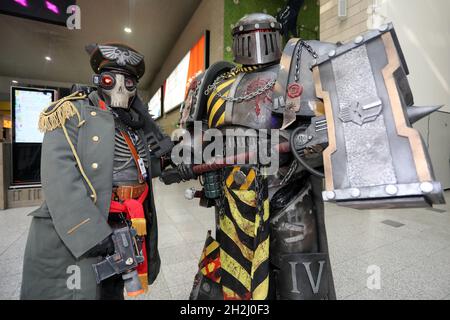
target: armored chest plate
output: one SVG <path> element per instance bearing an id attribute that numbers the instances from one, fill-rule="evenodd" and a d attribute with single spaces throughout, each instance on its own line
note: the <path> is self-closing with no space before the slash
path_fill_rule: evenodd
<path id="1" fill-rule="evenodd" d="M 265 90 L 263 90 L 270 82 L 275 80 L 277 76 L 279 65 L 275 65 L 260 71 L 256 71 L 251 73 L 242 73 L 238 75 L 230 86 L 227 96 L 236 98 L 241 97 L 249 97 L 252 93 L 264 91 L 254 97 L 245 99 L 242 101 L 222 101 L 223 106 L 214 109 L 222 110 L 223 114 L 217 114 L 213 116 L 218 120 L 221 116 L 223 121 L 212 121 L 212 126 L 219 127 L 234 125 L 255 129 L 269 129 L 274 127 L 272 120 L 273 86 Z"/>

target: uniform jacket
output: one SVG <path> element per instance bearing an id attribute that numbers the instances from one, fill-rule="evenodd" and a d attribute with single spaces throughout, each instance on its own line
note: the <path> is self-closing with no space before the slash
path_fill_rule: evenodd
<path id="1" fill-rule="evenodd" d="M 21 295 L 21 299 L 97 299 L 99 288 L 96 284 L 92 264 L 98 262 L 100 258 L 87 258 L 84 254 L 113 232 L 107 222 L 112 191 L 114 148 L 114 119 L 111 113 L 98 107 L 98 95 L 94 92 L 88 97 L 81 93 L 76 93 L 51 105 L 41 116 L 40 127 L 46 131 L 42 147 L 41 178 L 45 200 L 41 207 L 29 215 L 33 216 L 25 251 Z M 157 248 L 157 220 L 152 192 L 149 192 L 147 203 L 147 249 L 149 263 L 148 274 L 150 285 L 155 279 L 160 269 L 160 260 Z M 149 115 L 144 128 L 140 133 L 141 137 L 147 138 L 147 123 L 153 121 Z M 145 107 L 137 97 L 134 103 L 139 107 Z M 152 173 L 149 169 L 149 181 L 151 181 Z"/>

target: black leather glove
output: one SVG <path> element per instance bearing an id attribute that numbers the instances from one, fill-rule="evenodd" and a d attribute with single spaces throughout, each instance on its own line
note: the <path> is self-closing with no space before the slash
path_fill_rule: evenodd
<path id="1" fill-rule="evenodd" d="M 169 185 L 174 183 L 178 183 L 196 178 L 196 175 L 194 174 L 192 170 L 192 166 L 188 165 L 181 164 L 176 167 L 177 168 L 172 168 L 164 170 L 161 174 L 160 179 L 164 184 Z"/>
<path id="2" fill-rule="evenodd" d="M 103 240 L 95 246 L 89 250 L 86 254 L 87 257 L 92 257 L 105 256 L 114 254 L 115 250 L 114 242 L 113 241 L 111 237 L 112 236 L 109 236 Z"/>

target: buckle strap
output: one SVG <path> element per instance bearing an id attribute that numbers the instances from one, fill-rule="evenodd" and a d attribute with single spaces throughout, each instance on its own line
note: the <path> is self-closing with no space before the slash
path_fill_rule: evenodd
<path id="1" fill-rule="evenodd" d="M 130 150 L 136 166 L 138 173 L 138 178 L 140 183 L 143 183 L 145 180 L 140 168 L 141 168 L 141 164 L 140 161 L 141 159 L 137 150 L 135 146 L 128 133 L 122 130 L 120 130 L 120 132 L 128 146 Z"/>

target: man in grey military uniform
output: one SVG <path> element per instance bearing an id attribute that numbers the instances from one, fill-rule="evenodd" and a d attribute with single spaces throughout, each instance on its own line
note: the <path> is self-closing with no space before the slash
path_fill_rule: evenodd
<path id="1" fill-rule="evenodd" d="M 40 208 L 30 214 L 32 218 L 24 259 L 21 299 L 124 299 L 124 285 L 120 274 L 97 284 L 93 266 L 115 250 L 111 235 L 113 230 L 127 224 L 133 226 L 142 238 L 145 261 L 138 268 L 139 278 L 144 288 L 155 280 L 159 272 L 160 262 L 157 246 L 157 220 L 153 196 L 150 186 L 151 179 L 159 174 L 161 159 L 171 148 L 170 138 L 160 132 L 148 113 L 145 106 L 136 94 L 136 87 L 145 70 L 144 57 L 135 50 L 127 46 L 118 44 L 92 45 L 87 47 L 97 89 L 88 95 L 80 91 L 53 103 L 40 115 L 39 126 L 45 133 L 42 149 L 41 175 L 45 201 Z M 124 208 L 121 212 L 111 213 L 112 204 Z"/>

